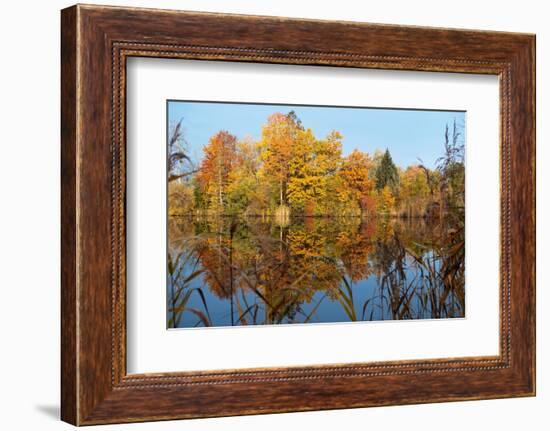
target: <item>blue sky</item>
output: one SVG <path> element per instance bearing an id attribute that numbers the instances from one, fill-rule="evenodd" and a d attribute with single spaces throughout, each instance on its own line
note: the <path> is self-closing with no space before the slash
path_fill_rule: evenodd
<path id="1" fill-rule="evenodd" d="M 388 148 L 395 163 L 403 167 L 418 163 L 419 158 L 428 166 L 434 168 L 436 159 L 443 154 L 444 131 L 446 123 L 451 127 L 454 120 L 459 124 L 465 124 L 465 113 L 458 111 L 440 111 L 389 109 L 280 105 L 237 104 L 233 103 L 168 101 L 168 123 L 172 124 L 183 118 L 183 122 L 185 137 L 190 146 L 191 154 L 195 161 L 200 161 L 203 146 L 208 142 L 209 138 L 220 130 L 226 130 L 240 139 L 249 136 L 258 141 L 261 135 L 261 128 L 266 122 L 268 116 L 275 112 L 287 113 L 294 110 L 306 129 L 311 128 L 315 136 L 320 139 L 324 137 L 333 130 L 338 130 L 343 136 L 343 154 L 347 155 L 355 148 L 373 155 L 376 149 L 384 150 Z"/>

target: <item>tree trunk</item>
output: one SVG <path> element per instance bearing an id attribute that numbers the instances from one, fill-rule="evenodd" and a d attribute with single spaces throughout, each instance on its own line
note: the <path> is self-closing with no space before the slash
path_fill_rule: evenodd
<path id="1" fill-rule="evenodd" d="M 222 176 L 221 169 L 219 170 L 218 187 L 218 194 L 220 207 L 223 211 L 223 203 L 222 184 Z"/>

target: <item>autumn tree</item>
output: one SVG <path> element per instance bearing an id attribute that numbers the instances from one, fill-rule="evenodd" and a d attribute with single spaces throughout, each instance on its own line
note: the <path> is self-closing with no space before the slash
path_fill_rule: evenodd
<path id="1" fill-rule="evenodd" d="M 229 180 L 230 173 L 237 161 L 237 140 L 235 136 L 225 131 L 220 131 L 210 139 L 208 144 L 203 149 L 204 156 L 197 177 L 198 182 L 202 189 L 209 198 L 211 208 L 222 213 L 225 209 L 226 201 L 225 197 Z"/>
<path id="2" fill-rule="evenodd" d="M 286 205 L 286 190 L 289 178 L 289 162 L 292 157 L 296 136 L 301 127 L 295 115 L 285 115 L 281 113 L 275 113 L 268 117 L 268 122 L 262 129 L 262 136 L 259 144 L 261 151 L 261 158 L 263 162 L 263 169 L 265 174 L 273 179 L 277 183 L 280 207 Z"/>
<path id="3" fill-rule="evenodd" d="M 379 191 L 378 211 L 382 214 L 387 215 L 391 214 L 393 211 L 395 206 L 396 200 L 391 189 L 389 185 L 386 185 L 383 189 Z"/>
<path id="4" fill-rule="evenodd" d="M 341 144 L 342 136 L 337 132 L 332 132 L 323 140 L 317 140 L 310 129 L 306 130 L 298 130 L 296 138 L 296 145 L 289 163 L 288 200 L 292 207 L 308 210 L 305 212 L 313 212 L 326 200 L 328 189 L 328 182 L 338 169 L 341 158 Z"/>
<path id="5" fill-rule="evenodd" d="M 255 142 L 250 138 L 245 138 L 237 143 L 237 151 L 235 163 L 229 173 L 227 191 L 228 202 L 231 212 L 246 212 L 251 205 L 257 209 L 267 204 L 261 195 L 263 190 L 259 190 L 259 180 L 258 173 L 260 166 L 259 149 Z"/>
<path id="6" fill-rule="evenodd" d="M 181 182 L 175 181 L 170 183 L 168 189 L 168 199 L 169 205 L 168 212 L 170 216 L 175 215 L 188 215 L 192 213 L 194 209 L 194 191 L 192 186 L 187 182 Z"/>
<path id="7" fill-rule="evenodd" d="M 430 195 L 430 189 L 427 178 L 423 169 L 419 166 L 410 166 L 400 173 L 400 190 L 399 194 L 400 198 L 402 215 L 407 217 L 423 215 L 424 213 L 427 200 Z"/>
<path id="8" fill-rule="evenodd" d="M 371 171 L 373 167 L 373 162 L 369 155 L 356 149 L 343 160 L 342 165 L 339 171 L 339 176 L 344 181 L 339 191 L 340 199 L 344 201 L 351 199 L 358 203 L 362 214 L 367 208 L 367 203 L 374 187 L 374 181 L 371 177 Z"/>

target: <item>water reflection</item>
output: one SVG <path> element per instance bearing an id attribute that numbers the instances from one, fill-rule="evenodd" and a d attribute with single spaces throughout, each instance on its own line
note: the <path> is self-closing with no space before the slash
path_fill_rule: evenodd
<path id="1" fill-rule="evenodd" d="M 169 217 L 168 279 L 167 290 L 168 328 L 276 324 L 391 320 L 464 317 L 464 231 L 462 219 L 429 222 L 421 218 L 403 220 L 387 218 L 366 220 L 360 217 L 322 218 L 311 217 L 291 218 L 285 221 L 269 217 Z"/>

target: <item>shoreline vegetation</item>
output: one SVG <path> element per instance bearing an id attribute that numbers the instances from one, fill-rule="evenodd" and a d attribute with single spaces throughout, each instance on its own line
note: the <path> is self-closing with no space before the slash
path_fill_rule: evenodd
<path id="1" fill-rule="evenodd" d="M 261 138 L 257 143 L 248 137 L 240 140 L 226 130 L 217 132 L 203 148 L 203 159 L 197 164 L 192 162 L 183 131 L 183 119 L 171 129 L 169 141 L 169 174 L 168 179 L 169 215 L 274 216 L 283 222 L 292 216 L 359 217 L 442 218 L 450 212 L 464 211 L 464 146 L 461 132 L 455 121 L 450 131 L 448 125 L 443 132 L 442 156 L 436 161 L 436 168 L 430 169 L 421 162 L 404 168 L 396 166 L 388 149 L 371 154 L 356 149 L 346 156 L 342 154 L 343 136 L 336 130 L 323 139 L 316 138 L 311 129 L 306 129 L 292 110 L 289 114 L 273 113 L 262 128 Z"/>
<path id="2" fill-rule="evenodd" d="M 287 114 L 275 113 L 267 118 L 259 142 L 246 138 L 239 140 L 227 131 L 219 131 L 204 145 L 200 162 L 193 163 L 181 120 L 172 127 L 169 134 L 168 173 L 168 249 L 167 327 L 224 326 L 296 323 L 465 317 L 464 264 L 464 145 L 460 126 L 455 123 L 442 130 L 442 154 L 431 169 L 422 162 L 404 168 L 395 165 L 389 151 L 375 150 L 372 155 L 357 149 L 344 156 L 342 150 L 343 136 L 336 130 L 320 140 L 291 111 Z"/>

